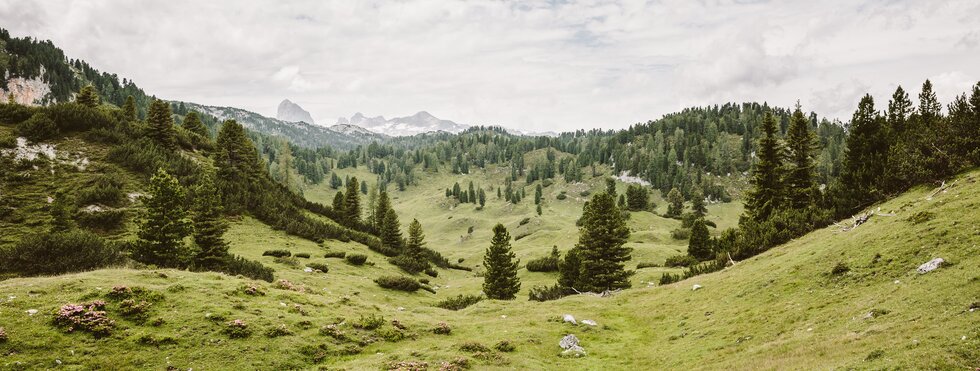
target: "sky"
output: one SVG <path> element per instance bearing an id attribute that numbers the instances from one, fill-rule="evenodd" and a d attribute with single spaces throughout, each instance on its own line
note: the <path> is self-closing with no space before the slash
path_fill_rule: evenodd
<path id="1" fill-rule="evenodd" d="M 399 117 L 425 110 L 438 117 L 470 125 L 497 125 L 529 131 L 562 131 L 593 128 L 622 128 L 689 107 L 752 101 L 787 107 L 800 103 L 804 109 L 832 119 L 849 120 L 861 95 L 871 93 L 881 108 L 899 84 L 915 96 L 924 80 L 931 79 L 943 103 L 980 81 L 980 0 L 811 1 L 693 0 L 633 1 L 459 1 L 443 0 L 369 1 L 134 1 L 0 0 L 0 25 L 14 35 L 53 40 L 71 58 L 83 59 L 98 69 L 132 79 L 147 92 L 166 99 L 243 108 L 273 117 L 280 101 L 287 98 L 310 111 L 318 124 L 330 125 L 359 111 L 369 116 Z"/>

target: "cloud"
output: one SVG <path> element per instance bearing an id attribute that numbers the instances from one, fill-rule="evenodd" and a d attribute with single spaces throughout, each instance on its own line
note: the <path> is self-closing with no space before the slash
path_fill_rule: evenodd
<path id="1" fill-rule="evenodd" d="M 955 71 L 972 71 L 980 62 L 975 23 L 977 5 L 971 0 L 779 2 L 726 0 L 694 2 L 686 0 L 453 1 L 449 0 L 365 1 L 294 1 L 272 4 L 258 0 L 197 2 L 188 0 L 157 2 L 38 0 L 0 0 L 0 23 L 14 35 L 51 39 L 72 58 L 84 59 L 99 69 L 132 79 L 149 92 L 166 98 L 240 107 L 271 115 L 286 95 L 302 102 L 319 122 L 361 111 L 369 115 L 402 116 L 425 110 L 443 118 L 469 124 L 495 124 L 537 131 L 600 127 L 621 128 L 690 106 L 754 100 L 788 107 L 798 100 L 822 114 L 850 116 L 846 102 L 866 91 L 881 97 L 897 84 L 916 86 L 928 77 Z M 951 75 L 943 83 L 955 89 L 976 75 Z"/>

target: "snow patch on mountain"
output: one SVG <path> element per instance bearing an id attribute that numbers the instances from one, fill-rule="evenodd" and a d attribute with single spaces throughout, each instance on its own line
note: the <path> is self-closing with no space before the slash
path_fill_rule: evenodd
<path id="1" fill-rule="evenodd" d="M 430 132 L 442 131 L 452 133 L 458 133 L 466 130 L 469 126 L 456 123 L 452 121 L 440 119 L 424 111 L 422 111 L 411 116 L 394 118 L 389 120 L 382 116 L 368 117 L 359 112 L 355 114 L 349 119 L 342 117 L 338 119 L 337 125 L 355 125 L 373 132 L 391 136 L 410 136 Z"/>

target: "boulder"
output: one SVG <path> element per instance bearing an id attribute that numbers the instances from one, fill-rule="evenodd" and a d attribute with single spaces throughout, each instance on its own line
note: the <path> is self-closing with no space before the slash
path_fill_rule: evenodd
<path id="1" fill-rule="evenodd" d="M 921 265 L 917 269 L 918 274 L 924 274 L 932 271 L 939 268 L 945 260 L 941 258 L 935 258 Z"/>
<path id="2" fill-rule="evenodd" d="M 694 291 L 698 290 L 702 288 L 702 286 L 698 284 L 694 284 L 692 288 L 692 291 Z"/>
<path id="3" fill-rule="evenodd" d="M 577 323 L 575 319 L 572 315 L 568 314 L 565 314 L 563 317 L 563 322 L 570 323 L 574 325 L 578 324 Z"/>
<path id="4" fill-rule="evenodd" d="M 597 324 L 595 321 L 588 319 L 584 320 L 582 320 L 581 323 L 582 323 L 589 326 L 596 326 Z"/>
<path id="5" fill-rule="evenodd" d="M 579 345 L 579 339 L 573 334 L 569 334 L 560 339 L 559 346 L 563 349 L 567 350 L 575 348 L 581 348 Z"/>

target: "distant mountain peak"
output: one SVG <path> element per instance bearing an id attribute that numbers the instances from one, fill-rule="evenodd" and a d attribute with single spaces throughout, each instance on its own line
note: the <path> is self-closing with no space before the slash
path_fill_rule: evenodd
<path id="1" fill-rule="evenodd" d="M 283 121 L 292 122 L 305 122 L 311 124 L 315 124 L 314 120 L 309 112 L 305 110 L 297 104 L 285 98 L 279 105 L 278 108 L 276 118 Z"/>
<path id="2" fill-rule="evenodd" d="M 440 119 L 426 111 L 420 111 L 411 116 L 393 118 L 389 120 L 382 116 L 368 117 L 358 111 L 349 119 L 341 117 L 337 120 L 337 125 L 354 125 L 371 131 L 377 133 L 392 136 L 410 136 L 423 133 L 442 131 L 452 133 L 458 133 L 466 129 L 468 126 L 456 123 L 452 121 Z"/>

